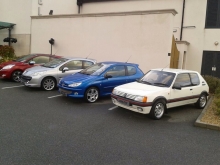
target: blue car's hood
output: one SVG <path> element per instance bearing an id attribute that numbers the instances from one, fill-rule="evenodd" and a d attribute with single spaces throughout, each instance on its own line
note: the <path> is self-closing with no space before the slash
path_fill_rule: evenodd
<path id="1" fill-rule="evenodd" d="M 73 83 L 76 82 L 86 82 L 94 80 L 96 77 L 97 79 L 97 76 L 93 76 L 79 73 L 75 73 L 77 74 L 67 76 L 62 79 L 62 83 L 63 82 L 68 85 Z"/>

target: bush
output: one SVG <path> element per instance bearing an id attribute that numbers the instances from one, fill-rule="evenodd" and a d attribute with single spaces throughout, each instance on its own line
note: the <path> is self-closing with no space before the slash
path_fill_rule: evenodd
<path id="1" fill-rule="evenodd" d="M 0 49 L 0 63 L 12 60 L 16 58 L 14 51 L 14 50 L 11 46 L 5 45 L 3 46 L 1 46 Z"/>
<path id="2" fill-rule="evenodd" d="M 205 79 L 209 86 L 209 91 L 211 94 L 215 94 L 216 89 L 220 88 L 220 79 L 212 76 L 206 75 L 202 77 Z"/>
<path id="3" fill-rule="evenodd" d="M 202 77 L 205 79 L 209 86 L 209 91 L 211 94 L 215 94 L 214 97 L 215 95 L 214 99 L 213 104 L 214 102 L 213 108 L 215 112 L 216 110 L 217 115 L 220 115 L 220 79 L 212 76 L 206 76 L 208 75 Z"/>
<path id="4" fill-rule="evenodd" d="M 215 98 L 214 100 L 214 104 L 215 104 L 214 108 L 219 116 L 220 114 L 220 98 Z"/>

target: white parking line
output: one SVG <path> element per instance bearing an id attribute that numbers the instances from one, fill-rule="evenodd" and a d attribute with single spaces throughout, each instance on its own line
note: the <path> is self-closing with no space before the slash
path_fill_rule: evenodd
<path id="1" fill-rule="evenodd" d="M 118 108 L 118 106 L 114 106 L 114 107 L 107 109 L 109 110 L 113 110 L 117 108 Z"/>
<path id="2" fill-rule="evenodd" d="M 53 98 L 63 96 L 62 93 L 61 95 L 57 95 L 49 97 L 47 98 Z"/>
<path id="3" fill-rule="evenodd" d="M 1 89 L 5 89 L 14 88 L 23 87 L 25 85 L 19 85 L 21 86 L 16 86 L 8 87 L 4 87 Z"/>

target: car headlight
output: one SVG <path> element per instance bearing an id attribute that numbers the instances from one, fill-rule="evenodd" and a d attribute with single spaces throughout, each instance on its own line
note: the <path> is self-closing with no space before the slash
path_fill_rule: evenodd
<path id="1" fill-rule="evenodd" d="M 136 96 L 134 100 L 139 102 L 143 102 L 146 103 L 147 101 L 147 97 L 145 96 Z"/>
<path id="2" fill-rule="evenodd" d="M 82 84 L 81 82 L 77 82 L 79 83 L 74 83 L 67 86 L 71 87 L 76 87 Z"/>
<path id="3" fill-rule="evenodd" d="M 44 74 L 46 71 L 41 71 L 43 72 L 36 72 L 32 74 L 32 76 L 36 76 Z"/>
<path id="4" fill-rule="evenodd" d="M 2 68 L 3 69 L 10 69 L 14 66 L 16 65 L 13 64 L 9 64 L 11 65 L 7 65 Z"/>

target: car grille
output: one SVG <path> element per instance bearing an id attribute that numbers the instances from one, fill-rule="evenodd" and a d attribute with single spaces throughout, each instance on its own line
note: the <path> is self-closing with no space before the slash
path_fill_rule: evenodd
<path id="1" fill-rule="evenodd" d="M 129 94 L 124 92 L 118 91 L 117 95 L 119 96 L 133 100 L 136 98 L 136 95 Z"/>
<path id="2" fill-rule="evenodd" d="M 33 78 L 29 76 L 26 76 L 22 75 L 21 77 L 21 81 L 26 82 L 31 80 Z"/>

